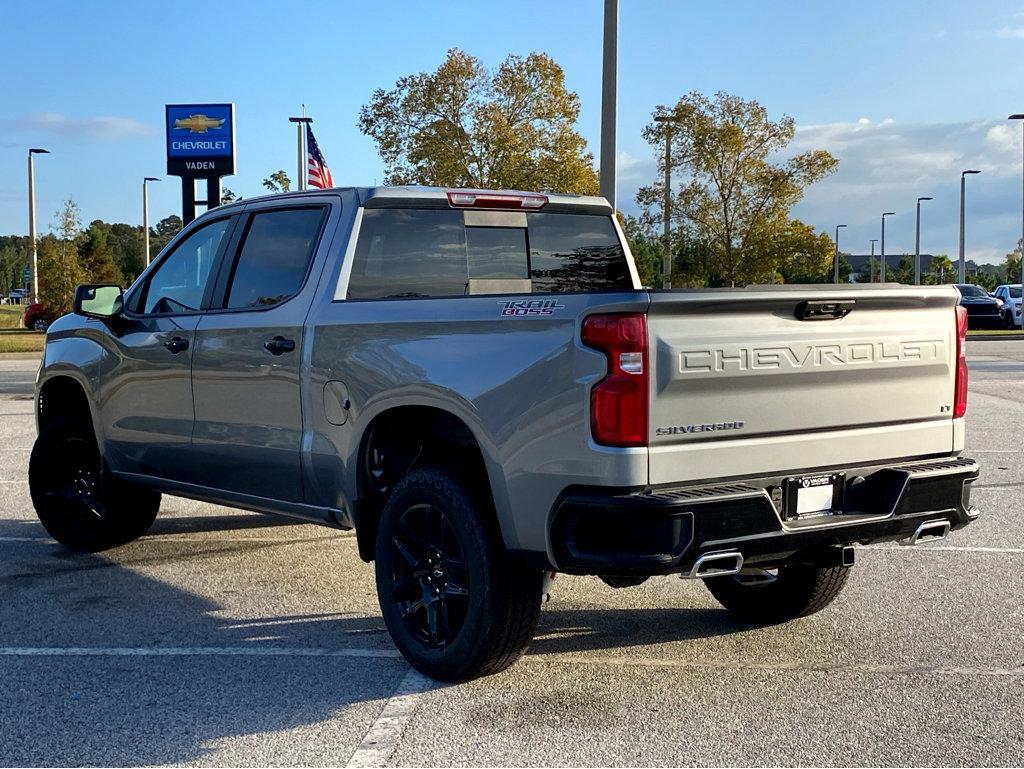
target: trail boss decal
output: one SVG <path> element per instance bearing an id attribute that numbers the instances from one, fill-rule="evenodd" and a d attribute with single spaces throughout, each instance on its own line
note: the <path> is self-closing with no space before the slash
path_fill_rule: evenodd
<path id="1" fill-rule="evenodd" d="M 557 300 L 549 299 L 536 299 L 534 300 L 527 300 L 505 301 L 499 302 L 499 317 L 507 317 L 554 316 L 556 311 L 565 308 Z"/>

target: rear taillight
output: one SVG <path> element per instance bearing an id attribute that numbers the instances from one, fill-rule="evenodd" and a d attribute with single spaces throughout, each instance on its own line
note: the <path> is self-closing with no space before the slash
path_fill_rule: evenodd
<path id="1" fill-rule="evenodd" d="M 956 362 L 953 418 L 959 418 L 964 416 L 967 408 L 968 384 L 968 370 L 966 354 L 966 338 L 968 326 L 968 317 L 966 308 L 959 305 L 956 308 L 956 328 L 957 332 L 956 351 Z"/>
<path id="2" fill-rule="evenodd" d="M 596 442 L 603 445 L 622 447 L 646 446 L 648 442 L 648 360 L 646 319 L 644 314 L 589 315 L 583 322 L 582 342 L 605 353 L 608 363 L 608 374 L 592 387 L 590 406 L 592 436 Z"/>

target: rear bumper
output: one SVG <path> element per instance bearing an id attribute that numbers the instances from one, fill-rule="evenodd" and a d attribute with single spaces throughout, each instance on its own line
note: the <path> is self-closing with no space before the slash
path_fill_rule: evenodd
<path id="1" fill-rule="evenodd" d="M 907 539 L 925 522 L 945 520 L 956 530 L 975 520 L 979 511 L 970 505 L 970 486 L 980 475 L 976 461 L 966 458 L 924 461 L 874 468 L 869 471 L 848 470 L 842 497 L 841 512 L 818 518 L 783 520 L 777 494 L 772 494 L 779 479 L 762 479 L 634 493 L 611 493 L 597 489 L 572 489 L 557 502 L 550 529 L 552 568 L 567 573 L 641 575 L 689 571 L 700 556 L 711 552 L 740 551 L 745 564 L 765 568 L 808 559 L 835 546 Z"/>

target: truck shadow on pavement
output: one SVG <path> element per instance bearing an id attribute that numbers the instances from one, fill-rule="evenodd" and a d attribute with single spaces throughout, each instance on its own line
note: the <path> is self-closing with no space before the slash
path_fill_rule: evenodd
<path id="1" fill-rule="evenodd" d="M 101 554 L 75 554 L 50 541 L 37 521 L 0 520 L 0 674 L 0 766 L 138 765 L 195 763 L 343 765 L 409 668 L 393 651 L 380 618 L 362 611 L 300 615 L 275 610 L 283 599 L 269 586 L 280 578 L 282 548 L 304 539 L 246 541 L 240 537 L 176 542 L 171 537 L 148 539 Z M 348 649 L 381 649 L 377 657 L 344 656 Z"/>
<path id="2" fill-rule="evenodd" d="M 6 686 L 0 701 L 0 765 L 111 765 L 207 763 L 339 764 L 345 762 L 409 668 L 394 650 L 376 606 L 371 567 L 358 561 L 350 534 L 312 537 L 312 529 L 297 528 L 278 538 L 215 535 L 175 540 L 173 534 L 215 532 L 291 525 L 261 516 L 217 515 L 159 518 L 151 537 L 102 554 L 74 554 L 48 540 L 37 521 L 0 520 L 0 674 Z M 745 631 L 722 611 L 699 608 L 621 608 L 559 606 L 558 598 L 543 611 L 531 655 L 571 654 L 656 644 Z M 282 583 L 283 570 L 300 570 L 303 555 L 320 554 L 313 569 L 331 572 L 321 581 Z M 293 550 L 314 539 L 340 546 L 328 551 Z M 301 583 L 302 595 L 289 593 Z"/>

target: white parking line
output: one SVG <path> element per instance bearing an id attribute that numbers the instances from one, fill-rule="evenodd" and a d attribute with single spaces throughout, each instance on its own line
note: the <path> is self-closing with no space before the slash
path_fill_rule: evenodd
<path id="1" fill-rule="evenodd" d="M 645 658 L 591 655 L 584 656 L 572 654 L 540 655 L 527 654 L 520 663 L 550 662 L 568 664 L 626 666 L 661 668 L 707 669 L 722 670 L 784 672 L 818 672 L 883 675 L 921 675 L 925 674 L 1006 677 L 1024 677 L 1024 666 L 1010 668 L 954 666 L 946 667 L 935 667 L 927 665 L 898 665 L 852 664 L 798 661 L 762 662 L 736 662 L 721 660 L 690 660 L 678 658 Z"/>
<path id="2" fill-rule="evenodd" d="M 275 542 L 280 543 L 304 543 L 316 540 L 328 541 L 337 539 L 354 537 L 353 532 L 341 532 L 334 534 L 295 539 L 268 536 L 230 537 L 211 536 L 207 537 L 187 536 L 170 534 L 146 536 L 137 541 L 141 543 L 152 542 L 201 543 Z M 42 536 L 27 536 L 23 537 L 13 536 L 0 536 L 0 543 L 11 542 L 27 543 L 32 542 L 54 545 L 59 544 L 51 538 Z"/>
<path id="3" fill-rule="evenodd" d="M 399 659 L 401 654 L 395 649 L 378 649 L 352 648 L 330 649 L 315 647 L 36 647 L 0 647 L 0 656 L 21 657 L 181 657 L 195 656 L 254 657 L 335 657 Z"/>
<path id="4" fill-rule="evenodd" d="M 380 713 L 347 763 L 346 767 L 383 767 L 395 749 L 419 702 L 421 695 L 437 684 L 411 668 L 400 683 L 394 695 L 389 699 Z"/>
<path id="5" fill-rule="evenodd" d="M 910 553 L 926 553 L 930 551 L 959 552 L 986 553 L 1019 554 L 1024 553 L 1024 548 L 1009 548 L 974 546 L 953 546 L 931 545 L 908 547 L 890 544 L 865 545 L 863 549 L 881 550 Z"/>

